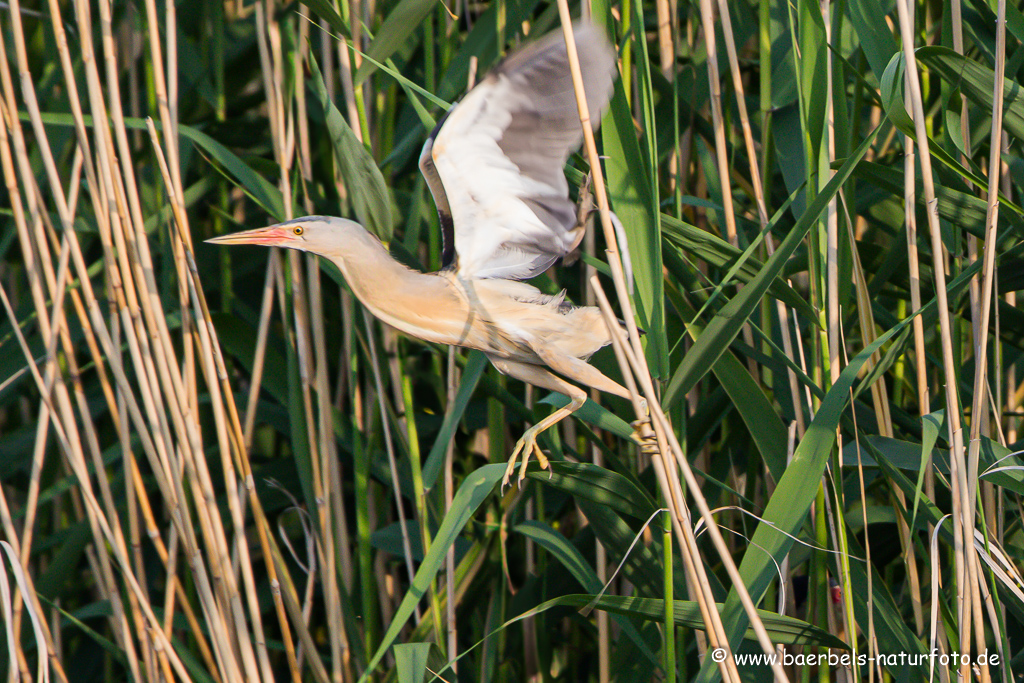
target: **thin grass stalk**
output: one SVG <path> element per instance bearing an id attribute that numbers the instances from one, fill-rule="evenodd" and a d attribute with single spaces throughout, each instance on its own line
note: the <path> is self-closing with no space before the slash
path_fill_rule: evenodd
<path id="1" fill-rule="evenodd" d="M 455 608 L 456 601 L 455 586 L 455 572 L 456 568 L 454 543 L 447 548 L 445 563 L 446 644 L 445 653 L 453 673 L 457 673 L 457 628 Z M 454 435 L 446 447 L 444 466 L 444 509 L 446 517 L 451 509 L 455 491 L 453 472 L 454 450 Z M 455 364 L 456 350 L 454 346 L 449 346 L 447 357 L 447 406 L 454 406 L 459 383 L 459 374 Z M 532 625 L 532 618 L 527 623 Z"/>
<path id="2" fill-rule="evenodd" d="M 312 315 L 311 321 L 317 400 L 320 440 L 321 480 L 328 497 L 340 496 L 343 492 L 330 486 L 330 471 L 338 457 L 331 410 L 330 390 L 327 373 L 328 367 L 326 335 L 323 315 Z M 338 522 L 330 515 L 330 500 L 323 503 L 324 528 L 320 541 L 323 546 L 323 579 L 324 599 L 330 633 L 331 660 L 335 679 L 341 680 L 343 658 L 340 650 L 349 648 L 343 623 L 337 573 L 337 557 L 334 526 Z M 297 119 L 299 134 L 299 163 L 301 168 L 306 212 L 313 213 L 313 204 L 307 190 L 308 184 L 313 182 L 312 157 L 309 140 L 307 103 L 303 86 L 300 82 L 295 89 L 296 108 L 301 114 Z M 319 258 L 308 255 L 306 261 L 311 311 L 323 311 Z M 302 20 L 299 24 L 299 50 L 294 54 L 296 74 L 304 73 L 304 63 L 308 60 L 309 38 L 309 23 Z"/>
<path id="3" fill-rule="evenodd" d="M 999 306 L 995 306 L 996 332 L 994 336 L 996 343 L 996 366 L 1003 369 L 1003 376 L 996 379 L 997 402 L 993 410 L 997 416 L 996 426 L 999 428 L 1000 442 L 1004 447 L 1016 441 L 1015 429 L 1016 419 L 1008 415 L 1005 419 L 1005 433 L 1001 418 L 1003 414 L 1000 410 L 1000 406 L 1005 405 L 1008 413 L 1016 412 L 1016 406 L 1011 402 L 1012 390 L 1015 380 L 1015 366 L 1005 362 L 1004 345 L 1001 340 Z M 1013 200 L 1012 183 L 1009 165 L 1005 161 L 1009 156 L 1009 135 L 1004 131 L 1002 138 L 1002 154 L 1004 161 L 1001 166 L 1001 192 L 1009 201 Z M 994 493 L 997 499 L 996 522 L 998 543 L 1005 546 L 1005 499 L 998 490 Z M 1016 293 L 1006 292 L 1005 301 L 1013 308 L 1016 304 Z M 998 272 L 996 272 L 996 291 L 999 291 Z"/>
<path id="4" fill-rule="evenodd" d="M 255 351 L 253 359 L 250 383 L 243 423 L 243 445 L 247 452 L 251 450 L 257 408 L 265 361 L 270 322 L 273 306 L 275 284 L 282 278 L 280 259 L 273 254 L 268 260 L 262 296 Z"/>
<path id="5" fill-rule="evenodd" d="M 873 573 L 871 569 L 871 546 L 868 528 L 867 505 L 862 505 L 861 513 L 865 536 L 864 541 L 868 600 L 866 605 L 868 614 L 867 635 L 867 657 L 872 657 L 877 645 L 874 617 L 874 611 Z M 857 430 L 854 435 L 857 457 L 857 469 L 859 490 L 862 500 L 867 500 L 861 447 Z M 874 681 L 874 667 L 868 666 L 869 681 Z M 851 631 L 851 641 L 856 653 L 857 641 Z M 856 411 L 851 409 L 851 416 L 856 427 Z M 852 406 L 854 397 L 851 390 L 850 400 Z"/>
<path id="6" fill-rule="evenodd" d="M 915 146 L 905 142 L 904 173 L 904 215 L 906 230 L 911 309 L 915 311 L 921 308 L 921 287 L 916 214 L 916 161 Z M 930 392 L 927 374 L 927 360 L 924 335 L 924 322 L 921 316 L 915 316 L 912 324 L 914 343 L 915 370 L 919 415 L 922 420 L 930 412 Z M 925 470 L 924 479 L 925 495 L 931 500 L 935 500 L 934 472 L 932 465 L 932 453 L 927 453 L 923 466 Z M 910 89 L 909 82 L 904 83 L 904 99 L 910 101 Z M 912 4 L 907 8 L 912 24 L 914 8 Z M 918 623 L 918 632 L 923 635 L 923 620 Z M 957 22 L 954 15 L 954 35 L 956 35 Z M 959 12 L 958 0 L 952 0 Z M 919 610 L 915 607 L 915 621 Z M 906 561 L 910 561 L 909 555 Z"/>
<path id="7" fill-rule="evenodd" d="M 835 575 L 843 593 L 843 606 L 839 611 L 840 623 L 836 623 L 835 611 L 829 603 L 830 582 L 825 593 L 826 624 L 829 631 L 842 639 L 843 635 L 853 643 L 852 650 L 856 652 L 857 633 L 850 628 L 856 625 L 848 589 L 851 585 L 849 567 L 849 550 L 846 521 L 844 517 L 844 502 L 842 492 L 837 484 L 832 468 L 826 468 L 824 479 L 827 485 L 824 497 L 824 514 L 827 524 L 829 537 L 835 550 L 830 556 L 835 563 Z M 836 681 L 844 683 L 851 683 L 857 679 L 858 666 L 855 662 L 852 669 L 843 667 L 837 674 Z M 826 673 L 819 669 L 819 676 L 828 675 L 826 666 Z M 827 561 L 823 561 L 822 566 L 827 565 Z"/>
<path id="8" fill-rule="evenodd" d="M 675 648 L 674 595 L 672 533 L 672 520 L 671 511 L 665 510 L 666 514 L 662 515 L 663 531 L 662 535 L 663 551 L 664 601 L 664 625 L 663 640 L 665 675 L 665 683 L 674 683 L 676 677 Z"/>
<path id="9" fill-rule="evenodd" d="M 975 522 L 978 474 L 983 416 L 988 414 L 987 390 L 988 348 L 988 330 L 993 298 L 999 205 L 999 192 L 1002 138 L 1003 94 L 1005 63 L 1005 0 L 998 0 L 997 9 L 995 67 L 988 175 L 989 180 L 985 236 L 983 251 L 982 280 L 980 303 L 980 324 L 976 325 L 975 373 L 973 387 L 972 414 L 968 455 L 967 498 L 964 508 L 967 529 L 973 532 Z M 972 590 L 972 597 L 975 601 L 974 610 L 980 612 L 980 592 L 984 587 L 975 552 L 971 551 L 971 565 L 979 575 L 976 579 L 978 590 Z M 976 635 L 978 653 L 985 648 L 984 630 L 979 613 Z M 990 625 L 998 636 L 1000 629 L 998 620 L 992 620 Z M 987 663 L 982 665 L 982 680 L 989 678 Z"/>
<path id="10" fill-rule="evenodd" d="M 732 83 L 734 88 L 744 142 L 749 164 L 752 189 L 757 208 L 760 229 L 765 235 L 764 240 L 769 258 L 774 252 L 774 238 L 766 229 L 769 220 L 760 167 L 757 162 L 757 155 L 747 109 L 743 82 L 728 6 L 726 0 L 718 0 L 718 4 Z M 784 303 L 776 298 L 775 303 L 783 344 L 783 350 L 790 359 L 795 359 L 788 321 L 788 312 Z M 799 387 L 796 375 L 791 369 L 787 369 L 791 395 L 794 403 L 794 413 L 798 421 L 800 436 L 804 433 L 803 412 L 799 403 Z M 768 104 L 770 105 L 771 80 L 770 69 L 762 69 L 762 81 L 767 78 L 767 84 L 761 83 L 763 99 L 768 92 Z M 766 49 L 769 54 L 767 60 L 763 54 L 761 64 L 770 64 L 770 41 Z"/>
<path id="11" fill-rule="evenodd" d="M 428 552 L 432 542 L 429 524 L 429 515 L 427 507 L 422 475 L 420 443 L 414 413 L 412 380 L 399 362 L 399 367 L 406 432 L 414 502 L 421 539 L 421 548 L 424 555 Z M 436 642 L 441 642 L 442 630 L 440 606 L 436 585 L 436 581 L 432 580 L 429 587 L 430 613 L 433 618 L 433 626 Z"/>
<path id="12" fill-rule="evenodd" d="M 714 134 L 716 163 L 719 175 L 725 226 L 727 239 L 732 246 L 738 246 L 735 210 L 732 191 L 732 175 L 729 164 L 724 115 L 722 108 L 721 78 L 718 68 L 718 57 L 714 8 L 711 0 L 700 0 L 700 15 L 707 53 L 706 61 L 709 83 L 709 94 Z M 748 324 L 744 324 L 742 331 L 744 342 L 749 346 L 754 346 L 753 333 Z M 755 382 L 760 382 L 758 367 L 754 359 L 748 359 L 748 369 Z M 722 13 L 723 29 L 728 25 L 731 29 L 731 23 L 727 11 Z M 727 35 L 731 36 L 731 30 L 727 30 Z"/>
<path id="13" fill-rule="evenodd" d="M 386 395 L 381 374 L 371 316 L 369 312 L 364 308 L 363 313 L 374 383 L 376 388 L 377 399 L 385 447 L 387 453 L 394 491 L 396 507 L 401 531 L 404 555 L 404 560 L 408 575 L 408 579 L 411 584 L 415 574 L 413 567 L 411 543 L 401 495 L 401 489 L 394 446 L 392 439 L 386 404 Z"/>
<path id="14" fill-rule="evenodd" d="M 611 665 L 609 619 L 606 611 L 602 610 L 597 612 L 598 650 L 598 683 L 609 683 L 611 676 L 610 669 Z M 607 551 L 599 539 L 595 539 L 595 573 L 599 582 L 603 585 L 607 584 Z M 595 277 L 597 272 L 593 266 L 587 264 L 584 268 L 584 277 L 585 305 L 595 306 L 597 301 L 594 289 L 590 280 Z M 593 197 L 590 191 L 591 177 L 588 175 L 579 191 L 585 194 L 585 198 L 580 203 L 590 212 L 593 208 Z M 591 257 L 595 257 L 595 235 L 593 230 L 587 230 L 584 235 L 583 246 L 584 252 Z M 592 462 L 598 467 L 604 466 L 603 453 L 595 442 L 590 447 Z M 631 395 L 639 397 L 631 374 L 624 372 L 622 376 L 627 377 L 633 386 L 626 385 Z M 624 357 L 618 349 L 615 354 L 621 368 L 628 367 Z M 601 393 L 591 388 L 589 399 L 599 403 Z M 602 433 L 597 430 L 599 438 Z M 634 468 L 639 472 L 639 467 Z"/>
<path id="15" fill-rule="evenodd" d="M 954 332 L 949 315 L 942 244 L 926 125 L 919 78 L 913 52 L 914 39 L 908 13 L 909 2 L 897 2 L 905 65 L 905 76 L 909 82 L 914 125 L 921 167 L 933 257 L 933 268 L 939 317 L 943 368 L 946 378 L 946 411 L 952 448 L 950 453 L 951 483 L 954 495 L 954 519 L 958 527 L 956 552 L 958 565 L 965 568 L 958 583 L 960 642 L 960 652 L 966 652 L 970 649 L 971 611 L 978 588 L 975 574 L 971 568 L 976 566 L 971 543 L 965 542 L 965 535 L 973 531 L 960 526 L 970 521 L 971 502 L 964 499 L 968 492 L 962 430 L 957 392 L 954 380 L 956 366 L 953 354 L 952 339 Z M 961 668 L 961 676 L 970 676 L 970 668 L 965 663 Z M 963 594 L 965 590 L 968 594 L 966 600 Z"/>

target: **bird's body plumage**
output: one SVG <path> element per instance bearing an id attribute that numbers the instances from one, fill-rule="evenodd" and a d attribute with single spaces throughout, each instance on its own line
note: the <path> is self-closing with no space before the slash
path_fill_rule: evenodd
<path id="1" fill-rule="evenodd" d="M 508 57 L 442 119 L 423 147 L 419 164 L 436 202 L 445 245 L 441 272 L 424 274 L 396 262 L 381 242 L 353 220 L 324 216 L 307 216 L 265 228 L 218 237 L 211 242 L 287 247 L 315 253 L 335 263 L 359 300 L 380 320 L 416 338 L 481 350 L 502 373 L 570 397 L 571 402 L 526 431 L 513 452 L 506 481 L 520 452 L 524 454 L 521 480 L 531 450 L 545 466 L 546 460 L 536 444 L 536 435 L 581 407 L 587 394 L 563 377 L 626 398 L 626 390 L 585 362 L 594 352 L 611 342 L 610 332 L 598 308 L 574 306 L 564 300 L 564 294 L 547 295 L 521 280 L 536 276 L 577 247 L 583 235 L 562 169 L 570 153 L 580 144 L 582 133 L 563 36 L 554 32 Z M 595 122 L 609 101 L 615 70 L 615 53 L 598 27 L 581 23 L 574 28 L 588 106 Z"/>
<path id="2" fill-rule="evenodd" d="M 391 258 L 382 243 L 356 223 L 338 218 L 321 216 L 315 218 L 346 236 L 329 249 L 317 252 L 337 266 L 361 302 L 379 319 L 409 335 L 429 341 L 451 344 L 479 350 L 489 355 L 523 363 L 544 364 L 528 341 L 538 336 L 559 353 L 584 360 L 611 341 L 598 308 L 578 307 L 564 301 L 564 294 L 546 295 L 528 283 L 499 279 L 467 279 L 453 269 L 426 274 L 407 267 Z M 280 225 L 286 227 L 309 219 L 297 219 Z"/>

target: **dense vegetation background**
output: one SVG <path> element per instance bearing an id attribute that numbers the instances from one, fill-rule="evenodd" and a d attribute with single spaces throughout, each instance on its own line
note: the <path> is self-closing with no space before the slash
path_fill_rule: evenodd
<path id="1" fill-rule="evenodd" d="M 954 680 L 1010 681 L 1024 666 L 1024 476 L 1018 456 L 1024 315 L 1015 300 L 1021 281 L 1024 13 L 1000 0 L 878 2 L 597 0 L 585 8 L 528 0 L 444 4 L 427 0 L 76 2 L 0 6 L 0 157 L 7 190 L 0 207 L 0 477 L 2 669 L 10 679 L 219 681 L 490 680 Z M 204 238 L 309 213 L 355 217 L 388 243 L 396 258 L 429 271 L 439 266 L 438 220 L 415 159 L 435 119 L 505 53 L 584 12 L 606 28 L 619 50 L 621 77 L 598 137 L 610 203 L 625 226 L 632 269 L 631 301 L 609 260 L 618 253 L 595 220 L 582 262 L 538 277 L 537 287 L 592 303 L 594 269 L 617 314 L 634 315 L 644 339 L 593 361 L 652 401 L 654 434 L 642 449 L 630 439 L 634 405 L 604 395 L 548 435 L 554 475 L 532 468 L 522 489 L 496 487 L 516 438 L 564 400 L 504 379 L 478 353 L 454 352 L 399 336 L 365 314 L 335 271 L 302 254 L 204 246 Z M 774 650 L 792 655 L 859 655 L 851 666 L 715 662 L 714 647 L 741 655 Z M 947 664 L 958 653 L 999 655 L 998 664 Z M 578 155 L 567 170 L 575 195 L 590 162 Z"/>

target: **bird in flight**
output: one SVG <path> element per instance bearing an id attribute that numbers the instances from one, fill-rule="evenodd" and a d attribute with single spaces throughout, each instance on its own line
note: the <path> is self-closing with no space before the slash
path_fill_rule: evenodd
<path id="1" fill-rule="evenodd" d="M 572 305 L 561 294 L 548 296 L 524 281 L 541 273 L 580 245 L 586 221 L 579 221 L 563 170 L 569 155 L 580 146 L 583 135 L 562 31 L 553 32 L 507 57 L 442 118 L 425 143 L 419 161 L 437 207 L 444 242 L 441 271 L 424 275 L 395 261 L 380 241 L 356 222 L 337 217 L 311 216 L 206 240 L 216 244 L 250 244 L 291 248 L 316 254 L 334 262 L 361 303 L 380 320 L 418 339 L 481 350 L 504 375 L 568 396 L 570 402 L 525 431 L 513 450 L 503 481 L 507 485 L 521 455 L 520 483 L 532 452 L 544 469 L 550 465 L 537 444 L 537 436 L 584 405 L 587 393 L 571 381 L 628 399 L 628 391 L 586 362 L 593 353 L 611 342 L 610 332 L 598 308 Z M 608 105 L 616 73 L 615 52 L 600 27 L 581 22 L 573 27 L 588 108 L 595 123 Z"/>

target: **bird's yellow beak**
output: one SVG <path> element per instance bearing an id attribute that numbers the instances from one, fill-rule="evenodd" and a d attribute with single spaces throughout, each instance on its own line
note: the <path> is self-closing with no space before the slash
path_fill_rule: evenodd
<path id="1" fill-rule="evenodd" d="M 296 239 L 291 226 L 275 225 L 267 227 L 233 233 L 205 240 L 207 243 L 232 245 L 247 244 L 265 246 L 288 246 Z"/>

